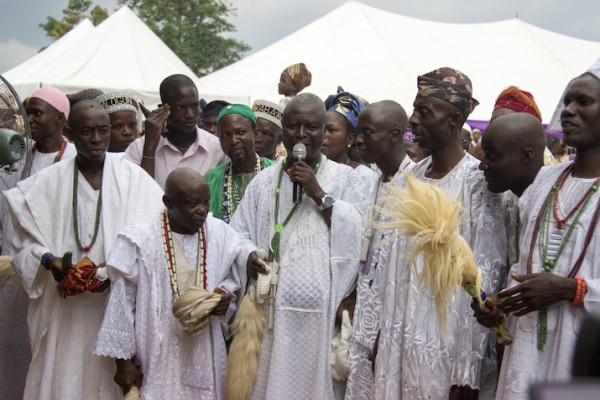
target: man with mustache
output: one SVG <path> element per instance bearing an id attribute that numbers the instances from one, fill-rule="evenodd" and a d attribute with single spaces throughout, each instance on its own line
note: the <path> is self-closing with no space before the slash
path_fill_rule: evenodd
<path id="1" fill-rule="evenodd" d="M 218 115 L 217 122 L 218 135 L 222 150 L 231 160 L 223 163 L 207 172 L 205 177 L 211 189 L 210 210 L 215 217 L 223 220 L 228 223 L 233 215 L 250 181 L 262 170 L 273 164 L 272 160 L 260 156 L 255 152 L 254 138 L 257 121 L 253 112 L 249 107 L 241 104 L 226 105 Z"/>
<path id="2" fill-rule="evenodd" d="M 440 326 L 436 308 L 427 289 L 417 276 L 417 267 L 410 260 L 410 238 L 401 237 L 395 242 L 396 262 L 389 265 L 386 281 L 396 283 L 386 288 L 383 304 L 387 304 L 382 314 L 377 355 L 375 359 L 374 398 L 383 399 L 392 396 L 415 399 L 438 398 L 475 398 L 482 382 L 495 378 L 495 360 L 487 356 L 489 331 L 477 324 L 472 315 L 469 295 L 461 290 L 456 293 L 456 301 L 446 305 L 447 327 Z M 502 239 L 506 236 L 496 231 L 503 225 L 499 198 L 487 192 L 482 172 L 478 170 L 479 161 L 463 151 L 460 134 L 461 128 L 478 102 L 473 98 L 471 81 L 464 73 L 445 66 L 418 77 L 418 92 L 414 102 L 414 110 L 409 120 L 416 143 L 432 154 L 413 167 L 410 171 L 416 178 L 437 186 L 462 203 L 463 211 L 460 232 L 473 249 L 477 262 L 483 269 L 483 288 L 489 292 L 500 282 L 505 251 Z M 404 182 L 404 176 L 399 176 L 396 180 L 401 186 Z"/>
<path id="3" fill-rule="evenodd" d="M 328 160 L 321 152 L 326 123 L 326 113 L 324 103 L 314 94 L 304 93 L 294 97 L 286 107 L 283 116 L 283 141 L 289 157 L 260 172 L 251 182 L 231 221 L 231 226 L 239 232 L 247 245 L 267 250 L 269 265 L 279 264 L 274 312 L 264 329 L 256 379 L 251 399 L 334 399 L 334 393 L 330 363 L 331 343 L 336 312 L 342 300 L 352 291 L 358 270 L 359 246 L 362 228 L 360 208 L 355 204 L 366 201 L 370 188 L 350 167 Z M 255 251 L 248 259 L 248 272 L 251 279 L 267 272 Z M 293 149 L 298 142 L 306 146 L 305 161 L 294 160 Z M 295 183 L 302 187 L 304 194 L 300 204 L 293 203 L 293 187 Z M 265 315 L 269 315 L 268 306 L 265 301 Z M 236 345 L 235 336 L 232 347 Z"/>

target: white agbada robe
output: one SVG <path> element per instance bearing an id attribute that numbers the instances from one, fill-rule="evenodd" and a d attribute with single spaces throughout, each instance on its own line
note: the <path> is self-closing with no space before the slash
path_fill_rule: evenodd
<path id="1" fill-rule="evenodd" d="M 156 217 L 152 222 L 130 227 L 121 232 L 107 260 L 109 275 L 112 285 L 104 319 L 96 343 L 94 353 L 113 358 L 130 359 L 134 357 L 144 376 L 140 394 L 143 399 L 223 399 L 223 377 L 227 358 L 223 328 L 226 327 L 227 316 L 211 317 L 209 328 L 196 336 L 186 336 L 180 323 L 173 315 L 172 305 L 175 300 L 170 280 L 163 242 L 161 221 Z M 241 242 L 236 232 L 224 222 L 209 215 L 204 225 L 204 232 L 206 244 L 206 264 L 207 290 L 212 291 L 218 286 L 233 294 L 232 307 L 235 303 L 235 293 L 239 291 L 248 255 L 242 249 Z M 178 242 L 191 266 L 191 286 L 193 286 L 198 248 L 198 235 L 181 235 L 173 233 L 173 240 Z M 181 265 L 176 264 L 180 294 L 184 291 Z"/>
<path id="2" fill-rule="evenodd" d="M 20 282 L 17 275 L 0 286 L 0 357 L 3 361 L 0 365 L 0 399 L 22 399 L 28 367 L 31 361 L 31 351 L 29 346 L 27 322 L 27 311 L 29 300 Z M 58 152 L 48 153 L 33 152 L 30 176 L 48 166 L 54 164 Z M 12 235 L 8 230 L 8 222 L 10 217 L 7 204 L 4 197 L 0 196 L 0 241 L 4 238 L 10 239 Z M 73 144 L 68 143 L 60 160 L 66 160 L 72 158 L 76 155 L 76 150 Z M 2 255 L 8 255 L 9 240 L 2 245 Z M 0 170 L 0 180 L 6 172 Z M 18 171 L 13 173 L 18 175 Z"/>
<path id="3" fill-rule="evenodd" d="M 445 330 L 440 326 L 434 300 L 424 285 L 419 284 L 416 270 L 422 270 L 422 258 L 415 267 L 410 260 L 410 238 L 401 237 L 394 243 L 389 255 L 387 270 L 387 285 L 383 299 L 378 350 L 375 366 L 374 399 L 447 399 L 452 385 L 469 386 L 479 390 L 481 381 L 491 379 L 495 382 L 495 357 L 488 357 L 488 352 L 495 350 L 495 340 L 489 342 L 490 330 L 479 325 L 474 318 L 470 307 L 471 299 L 461 287 L 457 288 L 454 302 L 446 306 L 447 325 Z M 500 197 L 487 191 L 483 175 L 478 169 L 479 161 L 469 155 L 465 156 L 445 177 L 436 180 L 425 177 L 425 173 L 431 162 L 431 156 L 417 164 L 410 172 L 417 178 L 439 187 L 463 205 L 461 233 L 473 249 L 478 263 L 483 273 L 483 288 L 488 293 L 495 291 L 501 276 L 507 272 L 503 265 L 506 255 L 506 244 Z M 398 175 L 397 181 L 402 187 L 404 180 L 404 175 Z"/>
<path id="4" fill-rule="evenodd" d="M 538 311 L 519 317 L 509 316 L 509 329 L 515 341 L 505 349 L 499 380 L 496 399 L 506 400 L 530 399 L 528 391 L 531 384 L 538 382 L 557 382 L 570 380 L 573 356 L 579 331 L 588 311 L 597 310 L 600 303 L 600 273 L 596 251 L 600 246 L 600 236 L 596 225 L 596 231 L 592 238 L 581 266 L 577 275 L 585 279 L 587 288 L 583 306 L 574 306 L 568 301 L 561 301 L 547 308 L 547 340 L 543 351 L 537 351 L 537 325 Z M 560 175 L 572 163 L 563 163 L 555 166 L 543 167 L 533 183 L 520 199 L 519 204 L 522 226 L 519 262 L 512 266 L 511 272 L 523 275 L 527 273 L 526 265 L 530 252 L 530 247 L 537 216 L 545 201 L 548 194 Z M 600 199 L 600 192 L 596 192 L 579 221 L 552 273 L 561 276 L 567 276 L 581 253 L 594 211 Z M 558 195 L 560 216 L 564 216 L 572 209 L 591 186 L 595 179 L 574 178 L 570 174 Z M 532 263 L 532 273 L 544 273 L 538 244 L 535 245 Z M 564 231 L 568 230 L 573 221 L 574 216 L 564 225 Z M 510 278 L 509 288 L 519 283 Z M 555 221 L 552 217 L 550 231 L 556 226 Z"/>
<path id="5" fill-rule="evenodd" d="M 366 262 L 361 264 L 361 269 L 358 276 L 356 305 L 354 314 L 352 338 L 349 347 L 350 358 L 349 375 L 346 390 L 346 398 L 350 400 L 355 399 L 372 399 L 374 378 L 370 357 L 380 328 L 382 305 L 387 285 L 387 266 L 393 242 L 389 242 L 384 239 L 393 236 L 393 231 L 373 228 L 372 238 L 367 255 Z M 372 214 L 374 222 L 389 220 L 376 209 L 385 205 L 386 198 L 389 194 L 389 187 L 392 181 L 388 182 L 381 181 L 375 185 L 370 195 L 371 201 L 366 213 L 366 221 L 363 233 L 363 242 L 365 241 L 369 226 L 373 223 L 370 219 Z M 398 174 L 404 171 L 409 171 L 414 165 L 407 155 L 400 166 Z"/>
<path id="6" fill-rule="evenodd" d="M 12 263 L 29 297 L 28 322 L 32 356 L 25 388 L 24 399 L 105 399 L 113 393 L 99 394 L 99 381 L 102 368 L 114 370 L 114 364 L 92 354 L 93 345 L 104 311 L 104 305 L 108 292 L 100 293 L 87 292 L 64 299 L 60 297 L 52 274 L 40 266 L 41 256 L 48 251 L 59 257 L 72 250 L 74 262 L 87 255 L 97 265 L 102 264 L 120 229 L 157 213 L 162 209 L 162 190 L 141 168 L 127 161 L 120 155 L 107 153 L 102 177 L 102 209 L 97 240 L 88 253 L 78 250 L 73 229 L 72 203 L 74 159 L 58 163 L 39 172 L 32 177 L 19 183 L 17 187 L 4 193 L 11 209 L 11 222 L 14 226 L 14 233 L 9 250 Z M 86 245 L 90 242 L 95 223 L 97 194 L 79 172 L 78 215 L 80 241 Z"/>
<path id="7" fill-rule="evenodd" d="M 251 398 L 260 400 L 279 399 L 333 399 L 334 395 L 330 364 L 331 343 L 336 311 L 342 299 L 352 291 L 358 270 L 362 216 L 355 204 L 367 201 L 371 182 L 367 182 L 350 167 L 333 162 L 323 156 L 316 177 L 322 189 L 336 199 L 332 212 L 331 229 L 326 223 L 314 201 L 305 195 L 301 204 L 283 231 L 281 237 L 281 263 L 275 305 L 274 330 L 265 330 L 256 383 Z M 249 185 L 230 223 L 250 245 L 269 250 L 274 230 L 275 190 L 282 165 L 281 161 L 256 175 Z M 284 172 L 281 183 L 279 223 L 283 222 L 292 208 L 292 183 Z"/>

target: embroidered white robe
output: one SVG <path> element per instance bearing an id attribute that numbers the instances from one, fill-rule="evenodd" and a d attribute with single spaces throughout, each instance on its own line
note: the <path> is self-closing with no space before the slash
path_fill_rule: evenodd
<path id="1" fill-rule="evenodd" d="M 422 269 L 422 259 L 414 266 L 410 260 L 410 238 L 400 237 L 387 250 L 387 283 L 381 309 L 380 334 L 373 389 L 375 399 L 447 399 L 452 385 L 469 386 L 478 390 L 483 379 L 495 381 L 495 358 L 487 355 L 495 349 L 495 344 L 489 342 L 490 331 L 477 323 L 470 308 L 471 298 L 458 286 L 454 302 L 446 306 L 447 324 L 445 331 L 440 325 L 434 301 L 425 287 L 418 282 L 417 271 Z M 465 156 L 443 179 L 435 180 L 426 178 L 425 173 L 431 162 L 431 157 L 426 158 L 409 171 L 418 179 L 428 182 L 442 189 L 460 202 L 464 208 L 460 231 L 474 251 L 478 265 L 482 268 L 484 289 L 489 293 L 495 291 L 505 268 L 506 240 L 499 197 L 486 191 L 483 174 L 478 169 L 479 161 L 469 155 Z M 402 186 L 405 175 L 398 175 L 396 180 Z"/>
<path id="2" fill-rule="evenodd" d="M 95 353 L 112 358 L 129 359 L 134 357 L 144 376 L 140 394 L 143 399 L 223 399 L 223 376 L 227 357 L 223 330 L 229 316 L 213 317 L 207 330 L 195 336 L 186 336 L 180 323 L 173 315 L 172 306 L 174 300 L 161 231 L 161 222 L 157 218 L 152 222 L 127 228 L 120 234 L 107 262 L 112 287 L 104 319 L 96 342 Z M 235 307 L 235 294 L 239 291 L 245 269 L 248 253 L 243 252 L 240 239 L 236 232 L 224 222 L 209 215 L 204 225 L 206 245 L 206 265 L 207 290 L 212 291 L 218 286 L 233 295 L 231 310 Z M 195 267 L 197 252 L 197 234 L 191 235 L 173 235 L 174 240 L 182 236 L 189 236 L 184 243 L 179 242 L 191 265 Z"/>
<path id="3" fill-rule="evenodd" d="M 358 271 L 362 217 L 355 204 L 367 201 L 372 181 L 354 173 L 352 168 L 327 160 L 324 155 L 316 176 L 322 189 L 336 199 L 332 212 L 331 229 L 327 225 L 314 201 L 305 195 L 301 204 L 283 231 L 281 237 L 281 261 L 275 305 L 274 330 L 265 330 L 256 383 L 251 398 L 260 400 L 281 399 L 334 399 L 330 362 L 331 342 L 336 311 L 342 299 L 352 291 Z M 274 231 L 275 190 L 282 165 L 281 161 L 256 176 L 250 184 L 230 223 L 251 246 L 269 250 Z M 292 208 L 292 183 L 284 172 L 281 184 L 278 222 L 283 223 Z"/>
<path id="4" fill-rule="evenodd" d="M 382 308 L 382 302 L 385 297 L 387 282 L 387 265 L 394 241 L 385 241 L 397 232 L 370 227 L 373 231 L 366 262 L 362 264 L 358 277 L 356 301 L 356 305 L 353 322 L 353 332 L 349 347 L 350 364 L 346 392 L 346 399 L 371 399 L 373 395 L 373 389 L 374 377 L 370 358 L 380 327 Z M 373 223 L 370 218 L 377 222 L 389 219 L 380 213 L 376 207 L 382 207 L 386 204 L 390 182 L 381 181 L 375 185 L 370 196 L 371 200 L 367 212 L 363 234 L 364 243 L 369 227 Z M 398 174 L 413 167 L 414 163 L 406 156 L 400 167 Z"/>

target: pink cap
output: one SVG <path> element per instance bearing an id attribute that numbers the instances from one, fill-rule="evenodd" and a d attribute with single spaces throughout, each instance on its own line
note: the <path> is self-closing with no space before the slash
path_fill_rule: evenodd
<path id="1" fill-rule="evenodd" d="M 70 105 L 69 101 L 67 97 L 64 93 L 57 89 L 53 87 L 42 87 L 34 92 L 30 97 L 32 98 L 34 97 L 42 100 L 46 102 L 52 106 L 58 111 L 63 113 L 66 119 L 68 119 L 70 110 Z"/>

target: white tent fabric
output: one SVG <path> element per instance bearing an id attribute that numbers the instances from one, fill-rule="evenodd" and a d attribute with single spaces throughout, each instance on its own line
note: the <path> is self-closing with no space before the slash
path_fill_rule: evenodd
<path id="1" fill-rule="evenodd" d="M 95 28 L 63 45 L 61 52 L 51 59 L 44 59 L 36 64 L 36 68 L 21 74 L 16 74 L 23 64 L 8 72 L 5 77 L 15 88 L 21 98 L 25 98 L 40 86 L 54 86 L 69 94 L 83 89 L 92 88 L 108 91 L 128 89 L 135 93 L 149 106 L 160 102 L 158 90 L 162 80 L 168 76 L 177 73 L 185 74 L 197 82 L 198 78 L 192 71 L 168 46 L 127 7 L 123 6 Z M 209 100 L 220 96 L 206 96 L 201 91 L 201 96 Z M 234 99 L 248 102 L 247 97 L 240 96 Z M 50 50 L 54 45 L 45 50 Z"/>
<path id="2" fill-rule="evenodd" d="M 453 67 L 467 74 L 473 82 L 474 95 L 480 102 L 470 119 L 488 120 L 497 96 L 506 86 L 515 85 L 533 94 L 542 112 L 544 121 L 548 121 L 565 86 L 571 78 L 584 72 L 600 54 L 600 43 L 582 40 L 547 31 L 517 19 L 489 23 L 461 24 L 435 22 L 406 17 L 363 5 L 355 1 L 349 1 L 335 10 L 283 39 L 233 64 L 200 79 L 199 85 L 207 90 L 250 95 L 252 99 L 261 98 L 278 101 L 277 85 L 281 71 L 289 65 L 303 61 L 312 73 L 312 84 L 303 91 L 315 93 L 323 98 L 335 92 L 338 85 L 373 102 L 385 99 L 395 99 L 410 113 L 416 92 L 416 80 L 418 75 L 443 66 Z"/>
<path id="3" fill-rule="evenodd" d="M 44 67 L 58 58 L 63 54 L 83 37 L 93 30 L 94 26 L 90 20 L 86 18 L 74 27 L 63 36 L 42 51 L 26 61 L 3 74 L 4 78 L 11 83 L 20 82 L 27 82 L 30 76 L 33 76 L 41 71 Z M 39 88 L 39 83 L 35 82 L 31 82 L 31 92 Z M 28 84 L 24 83 L 20 86 L 22 87 Z"/>

